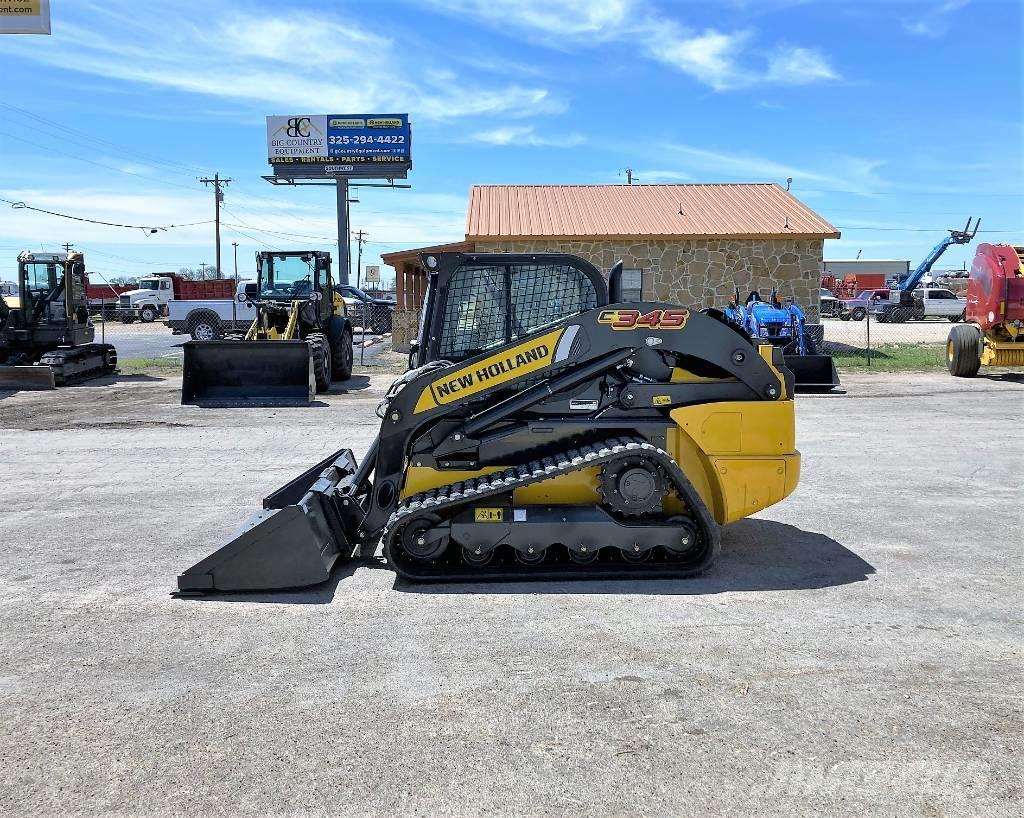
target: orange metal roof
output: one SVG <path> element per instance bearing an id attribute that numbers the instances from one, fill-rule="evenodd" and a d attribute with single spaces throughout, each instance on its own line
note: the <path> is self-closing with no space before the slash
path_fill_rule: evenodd
<path id="1" fill-rule="evenodd" d="M 746 238 L 840 238 L 840 232 L 776 183 L 755 184 L 575 185 L 474 185 L 471 189 L 466 228 L 466 241 L 496 239 L 559 238 L 651 238 L 674 239 L 724 236 Z"/>
<path id="2" fill-rule="evenodd" d="M 472 242 L 463 241 L 401 250 L 386 253 L 381 255 L 382 261 L 391 266 L 412 261 L 418 262 L 419 254 L 447 252 L 472 252 L 475 248 Z"/>

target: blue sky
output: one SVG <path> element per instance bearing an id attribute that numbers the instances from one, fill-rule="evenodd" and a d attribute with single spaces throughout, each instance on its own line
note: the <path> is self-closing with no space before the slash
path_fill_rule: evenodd
<path id="1" fill-rule="evenodd" d="M 414 132 L 412 190 L 362 190 L 351 223 L 370 235 L 363 263 L 377 263 L 380 252 L 462 238 L 468 189 L 472 183 L 621 183 L 620 170 L 631 166 L 640 182 L 793 181 L 793 192 L 843 231 L 843 240 L 826 242 L 826 258 L 920 258 L 948 229 L 980 215 L 985 240 L 1024 242 L 1024 149 L 1021 4 L 1012 0 L 736 0 L 665 2 L 638 0 L 379 0 L 375 2 L 238 2 L 53 0 L 53 36 L 0 36 L 0 198 L 98 220 L 159 226 L 211 219 L 213 194 L 196 180 L 215 171 L 234 179 L 225 194 L 224 269 L 231 271 L 231 241 L 239 242 L 239 270 L 249 272 L 255 249 L 330 245 L 335 226 L 332 190 L 282 189 L 266 184 L 265 114 L 409 112 Z M 74 222 L 0 204 L 0 278 L 11 278 L 17 249 L 55 249 L 67 240 L 86 251 L 90 269 L 117 276 L 214 262 L 212 224 L 173 229 L 155 234 Z M 958 266 L 974 251 L 955 247 L 942 262 Z"/>

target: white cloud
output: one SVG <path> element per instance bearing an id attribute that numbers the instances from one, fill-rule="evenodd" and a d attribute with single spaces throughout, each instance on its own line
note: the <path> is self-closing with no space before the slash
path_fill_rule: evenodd
<path id="1" fill-rule="evenodd" d="M 827 80 L 835 80 L 839 77 L 823 55 L 816 50 L 800 47 L 784 47 L 769 56 L 769 68 L 765 76 L 768 81 L 798 85 Z"/>
<path id="2" fill-rule="evenodd" d="M 96 15 L 62 20 L 61 37 L 44 43 L 15 40 L 8 48 L 21 58 L 73 71 L 164 89 L 172 89 L 245 103 L 259 103 L 262 110 L 403 110 L 421 119 L 438 120 L 484 114 L 516 116 L 563 109 L 545 87 L 508 83 L 492 86 L 434 67 L 424 52 L 395 47 L 391 39 L 323 13 L 292 12 L 282 17 L 266 11 L 236 8 L 217 13 L 222 7 L 184 3 L 148 5 L 146 15 L 107 15 L 99 28 Z M 202 28 L 188 22 L 196 18 L 205 20 Z"/>
<path id="3" fill-rule="evenodd" d="M 640 169 L 635 172 L 634 177 L 634 182 L 644 184 L 686 182 L 694 180 L 694 178 L 691 174 L 678 170 L 656 169 Z"/>
<path id="4" fill-rule="evenodd" d="M 510 25 L 544 37 L 559 38 L 582 38 L 602 40 L 617 37 L 636 16 L 638 3 L 633 0 L 424 0 L 427 5 L 457 15 L 471 15 L 489 24 L 504 28 Z"/>
<path id="5" fill-rule="evenodd" d="M 713 27 L 700 31 L 656 11 L 642 0 L 599 0 L 587 3 L 576 0 L 420 0 L 429 6 L 459 17 L 472 16 L 481 22 L 502 32 L 514 31 L 532 40 L 554 48 L 599 47 L 609 42 L 621 42 L 631 50 L 695 78 L 718 92 L 764 84 L 802 85 L 839 79 L 838 73 L 818 50 L 806 47 L 778 46 L 768 52 L 755 45 L 755 32 L 751 30 L 724 31 Z"/>
<path id="6" fill-rule="evenodd" d="M 751 36 L 750 32 L 737 32 L 730 34 L 711 29 L 695 36 L 683 36 L 675 26 L 660 26 L 652 30 L 647 48 L 655 59 L 693 76 L 716 90 L 726 90 L 751 83 L 754 78 L 737 65 L 736 56 L 740 55 Z"/>
<path id="7" fill-rule="evenodd" d="M 572 133 L 545 136 L 536 133 L 534 126 L 509 126 L 473 133 L 470 138 L 473 141 L 500 146 L 516 146 L 571 147 L 581 144 L 585 141 L 581 135 Z"/>
<path id="8" fill-rule="evenodd" d="M 902 25 L 906 32 L 915 36 L 921 36 L 931 38 L 938 38 L 945 34 L 951 27 L 949 16 L 968 4 L 972 0 L 944 0 L 944 2 L 932 4 L 928 3 L 924 16 L 911 18 L 907 17 L 903 18 Z"/>
<path id="9" fill-rule="evenodd" d="M 662 154 L 676 158 L 678 163 L 677 172 L 705 179 L 715 173 L 727 180 L 784 182 L 788 177 L 794 180 L 794 193 L 799 196 L 803 187 L 816 187 L 868 195 L 885 185 L 876 172 L 883 162 L 848 156 L 828 157 L 828 171 L 812 170 L 747 153 L 726 153 L 678 143 L 661 145 Z"/>

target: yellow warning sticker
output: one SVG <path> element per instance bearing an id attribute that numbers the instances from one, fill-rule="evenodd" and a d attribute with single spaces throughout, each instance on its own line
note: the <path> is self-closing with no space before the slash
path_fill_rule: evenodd
<path id="1" fill-rule="evenodd" d="M 501 522 L 503 519 L 503 508 L 475 508 L 475 522 Z"/>
<path id="2" fill-rule="evenodd" d="M 652 397 L 652 406 L 663 406 L 671 404 L 671 397 L 667 395 L 657 395 Z"/>

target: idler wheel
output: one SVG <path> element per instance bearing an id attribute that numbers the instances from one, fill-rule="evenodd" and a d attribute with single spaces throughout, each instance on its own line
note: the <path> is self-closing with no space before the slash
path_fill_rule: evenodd
<path id="1" fill-rule="evenodd" d="M 404 526 L 401 537 L 401 542 L 403 550 L 416 560 L 429 561 L 435 560 L 443 554 L 449 543 L 449 537 L 447 532 L 442 533 L 434 530 L 440 524 L 441 520 L 436 514 L 424 514 L 416 517 Z"/>

